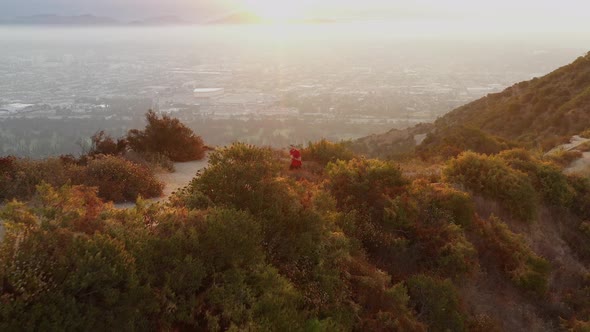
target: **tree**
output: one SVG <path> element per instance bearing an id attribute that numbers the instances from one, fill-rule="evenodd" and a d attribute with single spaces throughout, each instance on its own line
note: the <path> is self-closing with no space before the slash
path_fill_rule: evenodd
<path id="1" fill-rule="evenodd" d="M 130 147 L 137 152 L 150 152 L 163 154 L 173 161 L 180 162 L 195 160 L 199 160 L 204 157 L 205 151 L 203 140 L 177 119 L 164 115 L 160 118 L 154 111 L 150 110 L 146 115 L 147 124 L 144 130 L 140 130 L 134 129 L 129 131 L 127 138 Z"/>
<path id="2" fill-rule="evenodd" d="M 101 154 L 108 155 L 119 155 L 123 153 L 127 147 L 127 143 L 126 139 L 118 139 L 116 142 L 110 135 L 106 134 L 104 130 L 101 130 L 93 135 L 91 138 L 91 145 L 90 150 L 88 153 L 89 156 L 93 156 Z"/>

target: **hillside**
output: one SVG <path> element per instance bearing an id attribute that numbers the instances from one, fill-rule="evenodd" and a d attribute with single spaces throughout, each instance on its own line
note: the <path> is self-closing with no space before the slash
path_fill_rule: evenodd
<path id="1" fill-rule="evenodd" d="M 0 330 L 128 330 L 369 331 L 550 331 L 563 330 L 584 331 L 590 319 L 590 223 L 590 180 L 563 174 L 559 168 L 522 149 L 509 150 L 492 157 L 469 152 L 447 161 L 438 177 L 407 176 L 395 162 L 356 157 L 344 145 L 325 141 L 309 144 L 302 152 L 305 157 L 304 169 L 289 172 L 284 152 L 238 143 L 209 153 L 209 166 L 195 176 L 191 183 L 165 201 L 150 204 L 140 200 L 135 208 L 119 210 L 97 198 L 97 190 L 83 186 L 40 184 L 31 200 L 9 201 L 0 210 L 0 218 L 5 225 L 4 240 L 0 242 Z"/>
<path id="2" fill-rule="evenodd" d="M 579 134 L 590 127 L 590 52 L 569 64 L 545 76 L 516 84 L 500 93 L 491 94 L 454 110 L 437 120 L 433 125 L 421 124 L 405 130 L 393 130 L 384 134 L 371 136 L 357 140 L 353 144 L 357 152 L 370 156 L 387 158 L 411 154 L 416 151 L 421 157 L 431 157 L 434 153 L 444 157 L 455 156 L 461 151 L 470 150 L 483 153 L 493 153 L 501 151 L 501 146 L 520 146 L 530 148 L 540 148 L 545 151 L 566 142 L 574 135 Z M 416 140 L 423 134 L 428 134 L 425 140 Z"/>
<path id="3" fill-rule="evenodd" d="M 539 146 L 545 149 L 551 148 L 558 142 L 566 140 L 590 127 L 590 53 L 543 77 L 516 84 L 500 93 L 492 94 L 461 107 L 440 118 L 436 123 L 437 128 L 456 125 L 472 126 L 492 135 L 534 146 Z"/>

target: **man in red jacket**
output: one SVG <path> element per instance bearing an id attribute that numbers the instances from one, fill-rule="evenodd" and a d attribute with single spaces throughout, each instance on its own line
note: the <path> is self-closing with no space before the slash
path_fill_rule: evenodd
<path id="1" fill-rule="evenodd" d="M 301 154 L 300 152 L 295 146 L 291 145 L 290 148 L 291 162 L 290 169 L 292 170 L 301 168 L 302 164 Z"/>

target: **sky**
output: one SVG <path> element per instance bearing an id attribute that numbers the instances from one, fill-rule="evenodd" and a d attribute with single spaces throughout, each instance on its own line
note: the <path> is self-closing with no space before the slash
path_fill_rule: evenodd
<path id="1" fill-rule="evenodd" d="M 224 0 L 0 0 L 0 17 L 27 16 L 41 14 L 75 15 L 84 14 L 113 17 L 122 20 L 130 20 L 151 17 L 174 15 L 189 20 L 202 20 L 233 11 L 250 11 L 263 16 L 282 18 L 329 18 L 399 20 L 463 21 L 480 22 L 487 24 L 510 25 L 519 24 L 530 29 L 554 29 L 571 30 L 584 29 L 590 32 L 590 1 L 585 0 L 450 0 Z"/>

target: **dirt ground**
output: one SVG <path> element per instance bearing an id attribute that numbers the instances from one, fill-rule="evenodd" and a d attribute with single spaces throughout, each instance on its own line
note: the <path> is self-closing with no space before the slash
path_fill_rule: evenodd
<path id="1" fill-rule="evenodd" d="M 189 184 L 191 180 L 195 177 L 198 171 L 204 169 L 208 164 L 208 158 L 202 159 L 204 160 L 179 163 L 175 163 L 175 172 L 171 173 L 164 172 L 156 174 L 157 178 L 165 184 L 162 197 L 150 199 L 149 201 L 158 202 L 168 199 L 172 193 Z M 120 204 L 116 204 L 115 207 L 124 209 L 134 207 L 136 203 L 124 203 Z"/>

